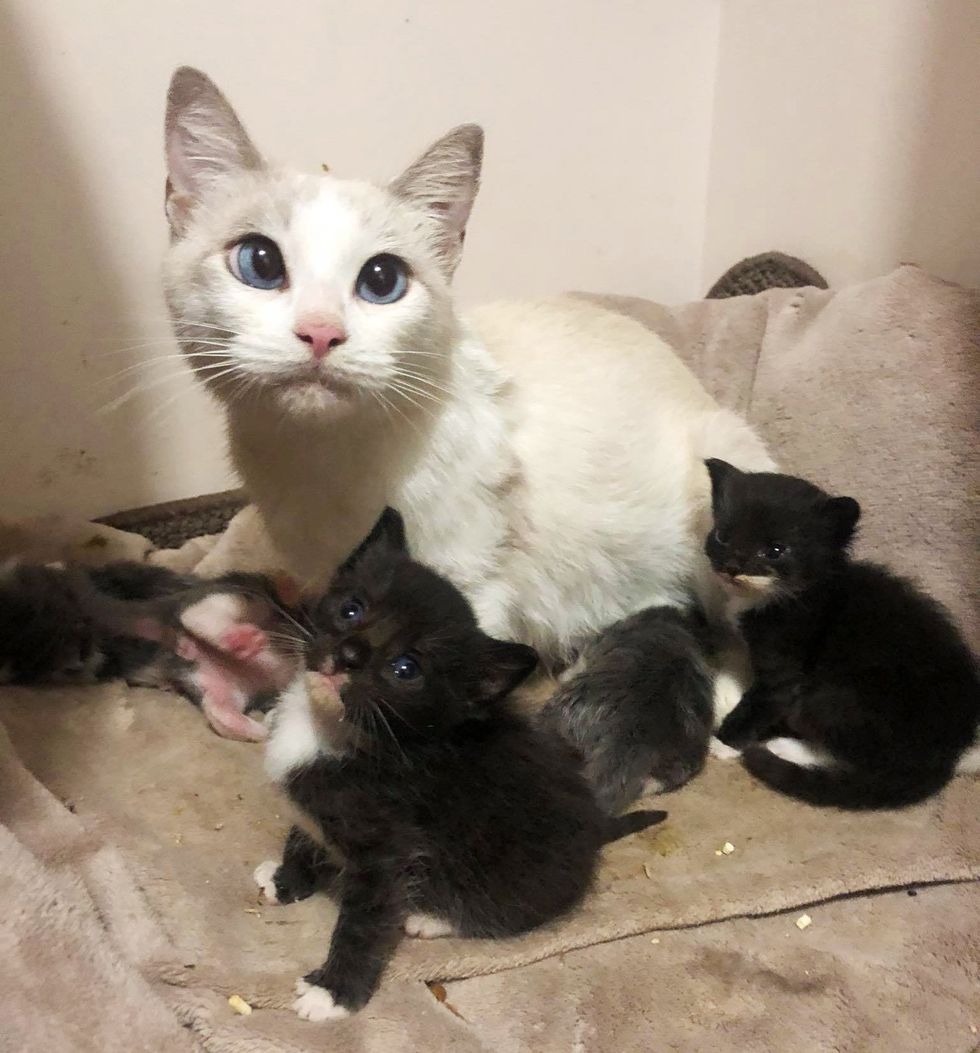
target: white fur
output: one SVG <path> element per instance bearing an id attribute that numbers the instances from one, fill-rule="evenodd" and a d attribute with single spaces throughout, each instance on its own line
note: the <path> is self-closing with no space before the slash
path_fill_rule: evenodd
<path id="1" fill-rule="evenodd" d="M 423 939 L 433 939 L 454 935 L 454 929 L 450 922 L 432 915 L 421 913 L 414 913 L 407 917 L 404 924 L 404 930 L 408 936 Z"/>
<path id="2" fill-rule="evenodd" d="M 777 756 L 786 761 L 804 768 L 825 768 L 833 765 L 833 759 L 828 753 L 799 740 L 786 737 L 780 737 L 769 740 L 764 743 L 765 748 Z"/>
<path id="3" fill-rule="evenodd" d="M 721 760 L 729 760 L 736 759 L 741 756 L 741 751 L 726 744 L 716 737 L 713 736 L 709 742 L 709 751 L 712 756 Z"/>
<path id="4" fill-rule="evenodd" d="M 275 860 L 267 860 L 257 866 L 253 873 L 253 880 L 262 892 L 265 899 L 271 904 L 279 904 L 274 877 L 281 863 Z"/>
<path id="5" fill-rule="evenodd" d="M 301 979 L 297 981 L 295 989 L 298 996 L 292 1004 L 293 1010 L 303 1019 L 313 1022 L 321 1022 L 332 1019 L 342 1019 L 350 1015 L 350 1011 L 336 1003 L 329 991 Z"/>
<path id="6" fill-rule="evenodd" d="M 265 751 L 265 766 L 267 774 L 278 783 L 285 780 L 292 771 L 312 762 L 321 753 L 321 745 L 309 698 L 305 678 L 301 673 L 284 691 L 277 702 Z"/>
<path id="7" fill-rule="evenodd" d="M 980 742 L 969 749 L 961 756 L 956 768 L 956 772 L 960 774 L 973 774 L 980 773 Z"/>
<path id="8" fill-rule="evenodd" d="M 213 593 L 186 608 L 181 614 L 180 621 L 184 628 L 201 639 L 214 644 L 218 643 L 222 635 L 235 624 L 245 619 L 247 612 L 247 606 L 241 597 L 227 593 Z"/>
<path id="9" fill-rule="evenodd" d="M 167 298 L 179 335 L 199 341 L 188 348 L 199 374 L 225 404 L 233 459 L 291 571 L 304 580 L 324 580 L 370 528 L 386 502 L 403 511 L 414 555 L 446 574 L 467 593 L 487 631 L 532 643 L 549 658 L 564 657 L 599 628 L 646 605 L 687 603 L 693 588 L 712 610 L 722 605 L 701 548 L 711 521 L 706 457 L 720 457 L 750 471 L 774 467 L 761 441 L 741 419 L 717 406 L 666 344 L 637 322 L 575 298 L 495 305 L 460 321 L 450 301 L 448 249 L 467 213 L 480 169 L 470 133 L 450 133 L 390 188 L 232 164 L 177 224 L 166 266 Z M 245 287 L 230 274 L 224 247 L 241 231 L 260 231 L 280 244 L 290 277 L 288 288 L 270 292 Z M 406 259 L 412 274 L 408 295 L 388 307 L 364 303 L 353 294 L 358 269 L 370 256 L 385 250 Z M 341 319 L 349 339 L 317 367 L 293 331 L 301 316 L 314 310 Z M 233 139 L 240 134 L 213 102 L 214 120 Z M 180 124 L 181 93 L 176 91 L 168 122 Z M 447 195 L 448 234 L 433 193 Z M 208 371 L 212 365 L 234 370 L 224 378 Z M 200 98 L 195 94 L 194 121 L 202 120 Z"/>

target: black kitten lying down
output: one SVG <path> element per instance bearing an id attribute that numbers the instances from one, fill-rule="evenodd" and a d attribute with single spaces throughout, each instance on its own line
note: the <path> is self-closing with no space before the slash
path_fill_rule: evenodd
<path id="1" fill-rule="evenodd" d="M 559 686 L 540 714 L 542 724 L 559 732 L 581 751 L 585 761 L 585 773 L 602 808 L 614 815 L 643 794 L 677 789 L 700 771 L 705 761 L 713 722 L 713 678 L 706 659 L 709 643 L 706 624 L 698 614 L 659 606 L 642 611 L 611 625 L 586 647 L 578 661 L 563 675 Z"/>
<path id="2" fill-rule="evenodd" d="M 122 677 L 131 683 L 172 687 L 200 706 L 215 731 L 227 737 L 252 740 L 265 738 L 266 728 L 245 712 L 269 704 L 291 674 L 292 665 L 266 646 L 265 637 L 255 637 L 255 624 L 282 640 L 294 618 L 279 600 L 272 582 L 258 575 L 230 574 L 210 582 L 146 564 L 119 562 L 98 568 L 60 567 L 13 563 L 0 570 L 0 681 L 19 684 L 88 683 Z M 206 612 L 199 606 L 207 598 Z"/>
<path id="3" fill-rule="evenodd" d="M 873 563 L 851 561 L 847 552 L 861 509 L 849 497 L 832 497 L 802 479 L 770 473 L 745 474 L 722 461 L 709 460 L 715 525 L 705 544 L 714 569 L 726 579 L 734 612 L 751 652 L 755 681 L 718 730 L 721 740 L 742 749 L 746 768 L 771 787 L 814 804 L 860 809 L 906 806 L 936 793 L 958 770 L 975 770 L 979 751 L 974 747 L 980 724 L 980 677 L 976 661 L 944 609 L 908 582 Z"/>
<path id="4" fill-rule="evenodd" d="M 298 983 L 297 1013 L 310 1021 L 344 1016 L 368 1002 L 401 935 L 499 937 L 523 933 L 574 908 L 588 890 L 603 843 L 664 819 L 663 812 L 637 812 L 614 820 L 602 815 L 580 770 L 576 754 L 561 738 L 538 729 L 512 709 L 507 696 L 536 667 L 536 654 L 530 647 L 491 639 L 478 629 L 471 607 L 454 586 L 407 556 L 400 517 L 389 509 L 366 542 L 340 570 L 327 595 L 307 612 L 315 631 L 307 660 L 315 675 L 301 674 L 277 701 L 267 748 L 267 769 L 284 787 L 301 817 L 286 841 L 283 861 L 261 864 L 255 878 L 271 901 L 284 903 L 310 896 L 317 884 L 336 884 L 340 911 L 327 960 Z"/>

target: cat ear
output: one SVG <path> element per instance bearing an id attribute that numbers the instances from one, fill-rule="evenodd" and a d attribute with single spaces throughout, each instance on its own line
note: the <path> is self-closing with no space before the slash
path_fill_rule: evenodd
<path id="1" fill-rule="evenodd" d="M 457 127 L 440 139 L 390 184 L 390 190 L 440 221 L 442 233 L 438 247 L 446 272 L 451 276 L 459 260 L 466 227 L 479 184 L 484 138 L 482 129 L 478 125 L 468 124 Z"/>
<path id="2" fill-rule="evenodd" d="M 263 162 L 231 106 L 211 80 L 204 73 L 189 67 L 181 67 L 173 74 L 168 91 L 165 125 L 165 147 L 168 170 L 166 210 L 172 229 L 178 234 L 183 227 L 191 208 L 207 189 L 224 176 L 239 171 L 261 168 Z"/>
<path id="3" fill-rule="evenodd" d="M 352 568 L 368 553 L 378 551 L 397 552 L 408 554 L 408 549 L 403 518 L 397 510 L 389 506 L 386 507 L 370 532 L 345 561 L 340 569 L 344 570 Z"/>
<path id="4" fill-rule="evenodd" d="M 727 482 L 743 473 L 732 465 L 718 458 L 709 458 L 704 462 L 708 470 L 712 486 L 712 511 L 717 515 L 719 511 L 719 504 Z"/>
<path id="5" fill-rule="evenodd" d="M 533 672 L 538 663 L 538 654 L 531 646 L 498 640 L 486 637 L 480 673 L 480 688 L 481 698 L 487 702 L 491 702 L 510 693 Z"/>
<path id="6" fill-rule="evenodd" d="M 839 545 L 845 545 L 850 542 L 861 513 L 860 505 L 856 500 L 850 497 L 833 497 L 827 499 L 824 505 L 824 512 L 828 517 L 833 525 L 835 539 Z"/>

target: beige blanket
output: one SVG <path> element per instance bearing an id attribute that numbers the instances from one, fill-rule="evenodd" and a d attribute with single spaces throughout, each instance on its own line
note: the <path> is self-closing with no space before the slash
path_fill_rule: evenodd
<path id="1" fill-rule="evenodd" d="M 594 895 L 577 915 L 522 940 L 404 942 L 378 996 L 361 1016 L 335 1025 L 306 1025 L 287 1011 L 292 981 L 325 956 L 333 910 L 324 898 L 277 909 L 259 903 L 249 875 L 257 862 L 276 854 L 284 830 L 274 795 L 262 777 L 260 748 L 215 738 L 191 706 L 165 692 L 109 687 L 0 691 L 0 806 L 0 867 L 5 909 L 0 928 L 0 1050 L 453 1050 L 703 1050 L 969 1050 L 976 1047 L 980 846 L 980 780 L 960 777 L 941 797 L 907 812 L 852 816 L 795 806 L 752 783 L 738 768 L 713 761 L 703 776 L 668 800 L 669 824 L 611 847 Z M 918 495 L 943 492 L 935 552 L 924 567 L 972 626 L 976 552 L 965 543 L 976 528 L 977 440 L 962 428 L 945 433 L 941 457 L 952 447 L 973 505 L 954 486 L 938 487 L 927 437 L 908 435 L 907 450 L 924 449 L 920 462 L 883 486 L 905 485 L 911 512 L 895 506 L 890 520 L 899 536 L 919 513 Z M 975 297 L 917 275 L 900 272 L 860 300 L 866 320 L 879 317 L 889 297 L 893 311 L 931 320 L 922 340 L 948 363 L 977 362 L 948 349 L 964 346 L 963 304 L 977 316 Z M 659 316 L 689 333 L 684 350 L 733 348 L 793 324 L 808 308 L 795 292 L 727 303 L 694 307 Z M 943 413 L 964 418 L 962 380 L 945 407 L 929 404 L 936 427 L 945 428 Z M 839 464 L 858 473 L 883 455 L 878 448 L 856 448 Z M 221 542 L 209 558 L 230 563 L 251 529 L 245 516 L 235 542 Z M 164 562 L 195 562 L 209 546 L 198 542 L 182 554 L 154 554 Z M 235 1016 L 226 1001 L 236 993 L 256 1008 L 248 1017 Z M 820 443 L 833 444 L 841 430 L 826 410 Z M 819 312 L 811 311 L 807 341 L 820 354 Z M 888 404 L 876 403 L 876 435 L 891 422 Z M 882 890 L 927 884 L 915 898 Z M 731 371 L 762 372 L 757 358 Z M 821 336 L 835 344 L 832 315 Z M 794 924 L 804 910 L 814 919 L 808 928 Z M 958 530 L 944 529 L 952 506 Z"/>

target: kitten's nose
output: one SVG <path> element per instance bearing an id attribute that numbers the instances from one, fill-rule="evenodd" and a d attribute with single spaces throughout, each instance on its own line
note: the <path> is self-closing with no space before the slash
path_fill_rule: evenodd
<path id="1" fill-rule="evenodd" d="M 337 650 L 335 668 L 337 672 L 354 671 L 363 668 L 367 660 L 367 647 L 352 639 L 341 643 Z"/>
<path id="2" fill-rule="evenodd" d="M 338 320 L 331 319 L 311 318 L 299 322 L 295 330 L 295 335 L 302 341 L 310 345 L 312 355 L 318 361 L 325 357 L 329 352 L 346 341 L 348 335 Z"/>

